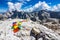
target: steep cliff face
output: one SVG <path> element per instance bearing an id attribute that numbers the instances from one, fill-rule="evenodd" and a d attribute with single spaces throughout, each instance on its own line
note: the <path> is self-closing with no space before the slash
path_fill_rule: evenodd
<path id="1" fill-rule="evenodd" d="M 30 12 L 19 11 L 21 12 L 14 10 L 16 11 L 9 12 L 9 11 L 3 14 L 2 13 L 3 18 L 10 18 L 14 19 L 15 18 L 26 19 L 27 18 L 36 19 L 37 16 L 39 20 L 41 20 L 51 18 L 55 18 L 60 19 L 60 12 L 49 11 L 43 10 Z M 2 18 L 2 17 L 1 16 L 1 18 Z"/>

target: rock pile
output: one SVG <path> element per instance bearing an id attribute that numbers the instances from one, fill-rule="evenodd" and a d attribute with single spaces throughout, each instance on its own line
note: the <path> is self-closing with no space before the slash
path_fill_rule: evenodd
<path id="1" fill-rule="evenodd" d="M 17 32 L 15 34 L 11 28 L 13 26 L 11 26 L 13 22 L 17 21 L 16 20 L 20 21 L 22 19 L 15 19 L 10 21 L 9 20 L 5 21 L 1 24 L 0 24 L 2 28 L 1 29 L 3 30 L 3 34 L 5 35 L 0 34 L 3 36 L 0 36 L 0 40 L 3 40 L 1 39 L 6 40 L 60 40 L 60 35 L 59 35 L 55 32 L 51 30 L 45 26 L 44 26 L 40 24 L 35 23 L 37 22 L 33 22 L 30 20 L 26 22 L 23 22 L 21 26 L 22 26 L 22 30 L 20 30 Z M 4 30 L 5 27 L 6 30 Z"/>

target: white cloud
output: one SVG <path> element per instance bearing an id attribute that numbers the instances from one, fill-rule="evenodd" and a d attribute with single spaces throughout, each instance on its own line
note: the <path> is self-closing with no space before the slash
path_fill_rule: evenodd
<path id="1" fill-rule="evenodd" d="M 14 10 L 21 11 L 21 6 L 22 8 L 23 3 L 15 3 L 15 4 L 11 2 L 8 2 L 9 12 L 10 10 L 10 12 Z"/>
<path id="2" fill-rule="evenodd" d="M 39 9 L 41 10 L 42 9 L 46 10 L 44 9 L 49 9 L 51 7 L 45 2 L 38 1 L 40 2 L 37 3 L 33 6 L 25 10 L 28 11 L 32 11 L 36 9 L 40 10 Z M 20 11 L 23 4 L 24 3 L 15 3 L 15 4 L 11 2 L 8 2 L 9 9 L 10 11 L 15 10 Z"/>
<path id="3" fill-rule="evenodd" d="M 47 5 L 49 4 L 44 1 L 43 2 L 39 1 L 39 2 L 35 4 L 35 5 L 31 7 L 26 10 L 27 11 L 39 10 L 47 10 L 45 9 L 52 11 L 60 11 L 60 4 L 55 5 L 51 6 Z M 51 3 L 50 2 L 50 4 L 51 4 Z"/>
<path id="4" fill-rule="evenodd" d="M 8 2 L 9 11 L 15 10 L 14 4 L 12 2 Z"/>
<path id="5" fill-rule="evenodd" d="M 27 11 L 32 11 L 38 9 L 39 10 L 43 10 L 41 9 L 45 10 L 45 9 L 49 10 L 51 7 L 45 2 L 38 1 L 40 2 L 37 3 L 33 6 L 27 9 Z"/>
<path id="6" fill-rule="evenodd" d="M 8 2 L 8 6 L 10 11 L 12 11 L 12 10 L 17 10 L 17 11 L 29 11 L 30 12 L 30 11 L 34 11 L 34 10 L 46 10 L 47 9 L 47 10 L 51 10 L 51 11 L 60 11 L 60 4 L 58 4 L 51 7 L 51 6 L 48 5 L 49 3 L 47 3 L 44 1 L 42 2 L 40 1 L 34 5 L 27 8 L 26 6 L 25 9 L 22 10 L 21 7 L 22 7 L 22 5 L 24 5 L 24 3 L 15 3 L 15 4 L 11 2 Z M 24 2 L 28 0 L 25 0 Z M 21 0 L 20 0 L 21 1 Z M 23 0 L 22 1 L 23 1 Z M 51 4 L 51 3 L 50 3 Z"/>
<path id="7" fill-rule="evenodd" d="M 19 11 L 20 11 L 21 7 L 22 7 L 23 3 L 17 3 L 14 5 L 16 10 Z"/>
<path id="8" fill-rule="evenodd" d="M 60 4 L 55 5 L 51 6 L 47 5 L 52 3 L 47 3 L 44 1 L 42 2 L 40 1 L 33 6 L 25 10 L 28 11 L 39 10 L 47 10 L 45 9 L 52 11 L 60 11 Z"/>
<path id="9" fill-rule="evenodd" d="M 41 9 L 45 9 L 43 10 L 48 9 L 49 11 L 50 7 L 46 2 L 42 2 L 41 6 L 39 6 L 43 8 Z"/>
<path id="10" fill-rule="evenodd" d="M 58 5 L 54 5 L 52 9 L 52 11 L 60 11 L 60 4 L 56 4 Z"/>
<path id="11" fill-rule="evenodd" d="M 56 5 L 54 6 L 53 7 L 52 11 L 54 11 L 58 10 L 57 6 Z"/>
<path id="12" fill-rule="evenodd" d="M 42 3 L 40 1 L 34 5 L 35 8 L 39 8 L 37 7 L 41 6 Z"/>
<path id="13" fill-rule="evenodd" d="M 22 5 L 26 4 L 26 1 L 31 1 L 29 0 L 19 0 L 17 1 L 21 1 L 16 3 L 8 2 L 9 12 L 10 10 L 10 12 L 14 10 L 21 11 L 22 11 L 21 6 L 22 8 Z"/>

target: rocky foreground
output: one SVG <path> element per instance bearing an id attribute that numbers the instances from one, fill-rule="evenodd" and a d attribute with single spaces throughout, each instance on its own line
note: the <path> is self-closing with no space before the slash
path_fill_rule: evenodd
<path id="1" fill-rule="evenodd" d="M 12 27 L 12 23 L 16 21 L 22 21 L 24 19 L 11 19 L 13 20 L 0 21 L 0 40 L 60 40 L 60 35 L 54 31 L 48 28 L 47 27 L 40 24 L 36 22 L 34 22 L 30 20 L 26 21 L 28 22 L 23 22 L 22 25 L 23 28 L 16 33 L 13 32 L 11 28 Z M 37 33 L 32 33 L 32 30 L 34 27 L 37 28 L 35 32 Z M 39 30 L 38 31 L 38 29 L 39 29 Z M 38 34 L 38 32 L 39 32 L 39 33 Z"/>

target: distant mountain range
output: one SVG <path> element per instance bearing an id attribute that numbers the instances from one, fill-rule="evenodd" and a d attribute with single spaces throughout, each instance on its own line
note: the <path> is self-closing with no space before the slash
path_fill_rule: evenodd
<path id="1" fill-rule="evenodd" d="M 25 12 L 23 11 L 19 12 L 15 10 L 16 11 L 8 12 L 10 11 L 0 14 L 0 20 L 6 18 L 6 19 L 10 18 L 14 19 L 15 18 L 20 18 L 24 19 L 29 18 L 33 18 L 37 17 L 41 20 L 45 17 L 41 15 L 44 14 L 44 16 L 46 12 L 47 13 L 49 14 L 51 18 L 56 18 L 60 19 L 60 12 L 49 11 L 43 10 L 31 12 Z M 46 15 L 46 17 L 47 17 L 47 16 Z"/>

